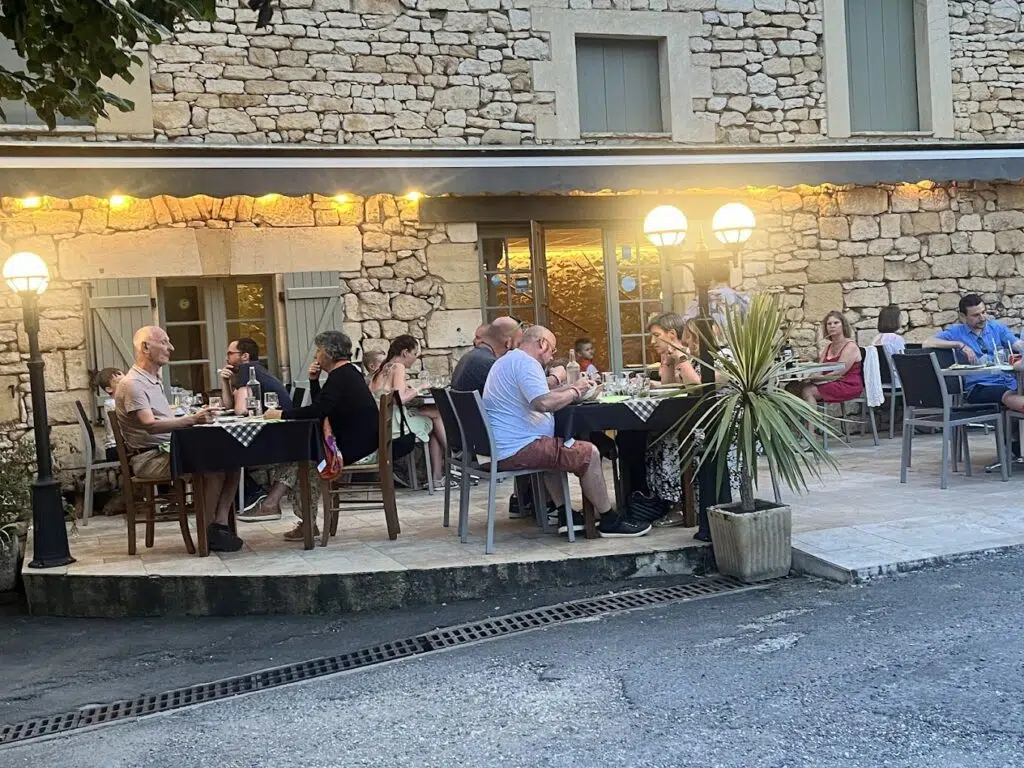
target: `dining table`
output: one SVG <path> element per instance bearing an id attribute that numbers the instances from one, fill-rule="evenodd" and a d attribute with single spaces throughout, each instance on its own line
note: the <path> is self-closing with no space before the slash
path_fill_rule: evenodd
<path id="1" fill-rule="evenodd" d="M 298 463 L 298 477 L 304 527 L 304 549 L 314 548 L 312 502 L 310 484 L 311 468 L 324 459 L 322 426 L 318 420 L 268 420 L 261 417 L 227 417 L 218 418 L 210 424 L 202 424 L 172 432 L 170 448 L 172 477 L 176 479 L 191 474 L 197 522 L 198 554 L 205 557 L 209 554 L 206 527 L 210 511 L 205 508 L 205 475 L 217 472 L 229 472 L 243 468 Z"/>

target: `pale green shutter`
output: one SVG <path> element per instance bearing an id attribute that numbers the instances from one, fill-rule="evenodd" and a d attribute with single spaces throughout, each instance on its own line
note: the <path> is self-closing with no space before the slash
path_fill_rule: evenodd
<path id="1" fill-rule="evenodd" d="M 315 347 L 313 340 L 318 333 L 327 330 L 342 330 L 344 319 L 344 305 L 342 298 L 339 272 L 335 271 L 289 273 L 284 275 L 284 290 L 289 361 L 292 381 L 304 386 L 306 371 L 314 359 Z M 353 339 L 353 344 L 357 343 L 359 339 Z"/>
<path id="2" fill-rule="evenodd" d="M 664 126 L 661 108 L 661 82 L 658 41 L 638 39 L 578 38 L 576 42 L 578 86 L 580 113 L 580 128 L 582 132 L 651 133 L 664 132 Z"/>
<path id="3" fill-rule="evenodd" d="M 914 0 L 846 0 L 846 12 L 851 128 L 854 132 L 882 131 L 905 132 L 920 130 L 920 113 L 918 93 L 914 13 Z"/>
<path id="4" fill-rule="evenodd" d="M 93 373 L 108 367 L 114 367 L 126 371 L 134 364 L 133 336 L 138 329 L 153 324 L 154 299 L 151 293 L 151 281 L 147 278 L 96 279 L 88 285 L 90 359 Z"/>

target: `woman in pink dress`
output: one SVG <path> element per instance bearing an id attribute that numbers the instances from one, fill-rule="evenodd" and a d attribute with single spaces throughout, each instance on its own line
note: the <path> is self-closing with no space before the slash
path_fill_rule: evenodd
<path id="1" fill-rule="evenodd" d="M 842 365 L 835 373 L 821 376 L 814 376 L 807 380 L 797 383 L 798 390 L 796 394 L 810 404 L 815 405 L 820 402 L 831 403 L 839 403 L 849 401 L 861 396 L 864 390 L 861 353 L 859 347 L 851 337 L 852 333 L 848 322 L 840 312 L 832 311 L 823 319 L 823 332 L 829 343 L 821 353 L 821 363 Z"/>

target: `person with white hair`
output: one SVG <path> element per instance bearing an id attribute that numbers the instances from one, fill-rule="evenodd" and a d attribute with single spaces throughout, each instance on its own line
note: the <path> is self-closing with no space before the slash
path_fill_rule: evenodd
<path id="1" fill-rule="evenodd" d="M 209 408 L 201 408 L 195 413 L 177 417 L 173 415 L 165 393 L 160 371 L 169 361 L 174 348 L 166 331 L 157 326 L 147 326 L 138 330 L 133 339 L 135 363 L 120 382 L 115 395 L 115 412 L 127 448 L 136 454 L 129 460 L 133 474 L 150 478 L 165 478 L 167 483 L 171 482 L 170 451 L 171 431 L 213 421 L 215 415 Z M 243 541 L 229 529 L 228 521 L 239 479 L 239 471 L 204 473 L 206 509 L 214 515 L 206 531 L 210 551 L 236 551 L 242 547 Z"/>

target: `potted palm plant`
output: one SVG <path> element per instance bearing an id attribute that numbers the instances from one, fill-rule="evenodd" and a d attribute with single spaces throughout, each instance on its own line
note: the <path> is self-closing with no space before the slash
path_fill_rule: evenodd
<path id="1" fill-rule="evenodd" d="M 30 441 L 22 440 L 11 447 L 0 449 L 0 592 L 10 591 L 15 588 L 21 556 L 22 542 L 25 535 L 32 508 L 31 495 L 32 476 L 30 467 L 35 458 Z"/>
<path id="2" fill-rule="evenodd" d="M 805 491 L 809 477 L 820 478 L 823 467 L 838 469 L 836 462 L 815 437 L 817 431 L 838 437 L 828 416 L 785 389 L 786 380 L 793 377 L 780 353 L 788 335 L 788 320 L 777 296 L 758 293 L 747 308 L 727 307 L 717 343 L 708 343 L 717 376 L 717 388 L 702 395 L 700 405 L 676 427 L 683 447 L 683 457 L 697 467 L 707 461 L 716 461 L 718 487 L 725 476 L 731 448 L 734 456 L 732 469 L 738 476 L 740 501 L 708 507 L 712 542 L 719 571 L 748 582 L 786 576 L 791 566 L 791 507 L 754 497 L 762 462 L 767 462 L 773 474 L 795 492 Z"/>

